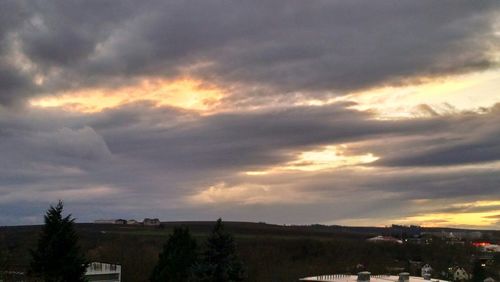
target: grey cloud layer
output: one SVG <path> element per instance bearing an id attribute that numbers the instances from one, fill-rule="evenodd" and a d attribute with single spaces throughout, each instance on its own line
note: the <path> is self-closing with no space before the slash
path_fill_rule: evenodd
<path id="1" fill-rule="evenodd" d="M 416 199 L 432 199 L 449 203 L 500 198 L 498 187 L 500 172 L 498 166 L 466 167 L 467 160 L 450 159 L 444 168 L 434 169 L 438 165 L 443 166 L 440 155 L 435 153 L 436 163 L 408 167 L 416 154 L 421 154 L 421 143 L 445 145 L 442 140 L 449 139 L 449 149 L 461 138 L 470 143 L 474 140 L 478 146 L 486 142 L 494 142 L 489 128 L 497 128 L 499 112 L 494 110 L 482 115 L 465 113 L 457 115 L 414 120 L 385 121 L 375 120 L 370 113 L 346 109 L 349 103 L 318 107 L 295 107 L 247 112 L 218 114 L 206 117 L 194 113 L 166 107 L 158 108 L 146 103 L 138 103 L 95 114 L 64 113 L 57 110 L 27 110 L 23 114 L 5 110 L 1 115 L 1 165 L 0 201 L 7 214 L 15 214 L 15 203 L 27 207 L 18 213 L 25 215 L 28 223 L 30 212 L 57 197 L 64 197 L 83 221 L 105 216 L 150 216 L 159 214 L 170 219 L 204 219 L 231 214 L 235 219 L 258 220 L 261 216 L 273 222 L 327 222 L 359 217 L 394 218 L 397 207 L 399 216 L 409 216 L 421 210 L 410 202 Z M 334 144 L 353 144 L 348 153 L 375 153 L 382 158 L 369 170 L 351 170 L 347 168 L 338 170 L 253 177 L 244 175 L 243 171 L 264 169 L 294 160 L 297 153 Z M 186 204 L 186 199 L 218 183 L 224 183 L 222 193 L 250 185 L 244 194 L 220 204 L 200 203 L 196 205 Z M 280 195 L 280 202 L 247 202 L 247 197 L 275 198 Z M 402 167 L 394 165 L 394 157 L 397 150 Z M 487 157 L 483 160 L 487 165 L 493 158 Z M 484 155 L 477 154 L 474 163 Z M 390 165 L 384 164 L 386 154 Z M 439 212 L 443 207 L 431 207 Z M 470 132 L 463 135 L 464 127 Z"/>
<path id="2" fill-rule="evenodd" d="M 247 85 L 273 89 L 265 95 L 291 92 L 325 90 L 340 93 L 375 86 L 415 82 L 423 77 L 461 73 L 496 66 L 493 56 L 498 50 L 498 37 L 494 34 L 499 8 L 498 1 L 319 1 L 283 0 L 238 2 L 221 0 L 207 1 L 41 1 L 3 1 L 2 6 L 0 38 L 0 84 L 3 90 L 0 94 L 0 102 L 4 104 L 38 93 L 95 85 L 107 85 L 126 82 L 130 79 L 149 75 L 170 77 L 181 74 L 196 76 L 227 85 Z M 12 57 L 12 47 L 22 53 L 31 66 L 29 71 L 19 62 L 7 62 L 6 58 Z M 32 81 L 37 75 L 45 78 L 43 85 L 34 86 Z M 239 95 L 250 95 L 250 90 Z"/>
<path id="3" fill-rule="evenodd" d="M 393 152 L 384 150 L 383 155 L 386 157 L 380 161 L 379 164 L 391 166 L 445 166 L 449 165 L 482 163 L 498 161 L 500 158 L 500 128 L 496 125 L 500 123 L 500 103 L 491 108 L 487 114 L 481 115 L 474 113 L 464 113 L 459 115 L 448 117 L 441 117 L 433 118 L 433 120 L 447 120 L 454 126 L 442 132 L 436 132 L 434 137 L 421 138 L 419 141 L 411 140 L 408 142 L 398 142 L 394 139 L 393 148 Z"/>

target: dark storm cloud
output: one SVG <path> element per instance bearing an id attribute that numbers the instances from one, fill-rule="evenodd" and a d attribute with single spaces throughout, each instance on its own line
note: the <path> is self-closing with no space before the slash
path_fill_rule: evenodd
<path id="1" fill-rule="evenodd" d="M 447 129 L 449 125 L 446 121 L 427 121 L 411 120 L 402 122 L 374 120 L 370 113 L 346 109 L 347 104 L 336 104 L 331 106 L 315 107 L 296 107 L 246 112 L 223 113 L 204 117 L 189 116 L 176 119 L 169 117 L 170 111 L 156 110 L 151 111 L 146 108 L 138 111 L 133 106 L 103 114 L 105 121 L 114 117 L 128 121 L 129 126 L 108 129 L 101 120 L 90 125 L 103 135 L 112 152 L 116 154 L 132 154 L 152 162 L 159 161 L 165 166 L 173 169 L 196 168 L 240 169 L 244 166 L 254 166 L 280 163 L 290 158 L 290 154 L 299 150 L 309 150 L 325 145 L 355 142 L 393 135 L 416 134 Z M 165 118 L 166 122 L 162 126 L 156 119 Z M 142 122 L 140 126 L 135 125 L 134 120 Z M 170 163 L 162 162 L 172 159 L 177 161 Z M 147 116 L 148 122 L 144 123 L 143 116 Z"/>
<path id="2" fill-rule="evenodd" d="M 413 200 L 426 199 L 442 201 L 461 199 L 472 199 L 491 200 L 500 197 L 498 186 L 500 179 L 500 169 L 496 167 L 483 169 L 460 168 L 435 170 L 424 168 L 400 169 L 380 169 L 363 171 L 347 169 L 340 169 L 332 171 L 321 171 L 295 175 L 291 173 L 276 179 L 272 176 L 259 178 L 259 184 L 267 184 L 273 186 L 279 186 L 279 184 L 289 183 L 299 191 L 316 196 L 326 201 L 337 199 L 354 197 L 359 194 L 367 201 L 387 198 L 394 199 L 394 204 L 409 202 Z M 383 201 L 380 201 L 379 209 L 383 206 Z M 493 211 L 496 206 L 490 207 Z M 440 210 L 445 209 L 441 205 Z"/>
<path id="3" fill-rule="evenodd" d="M 491 108 L 488 112 L 481 115 L 474 113 L 462 113 L 440 117 L 435 117 L 429 120 L 444 121 L 454 125 L 441 132 L 436 132 L 433 137 L 419 138 L 421 140 L 409 140 L 409 142 L 393 143 L 394 148 L 398 148 L 397 153 L 392 153 L 388 151 L 384 152 L 385 157 L 378 162 L 380 165 L 397 166 L 444 166 L 464 164 L 473 164 L 496 161 L 500 160 L 500 128 L 496 124 L 500 124 L 500 103 Z"/>
<path id="4" fill-rule="evenodd" d="M 497 137 L 498 135 L 488 139 L 476 142 L 456 142 L 450 141 L 448 145 L 441 145 L 437 148 L 433 149 L 425 150 L 404 156 L 396 157 L 392 159 L 388 159 L 382 163 L 395 166 L 425 166 L 448 165 L 472 163 L 480 163 L 490 161 L 496 161 L 500 159 L 500 141 Z"/>
<path id="5" fill-rule="evenodd" d="M 499 5 L 497 1 L 472 2 L 468 1 L 318 1 L 281 0 L 236 2 L 220 0 L 210 1 L 42 1 L 13 3 L 6 1 L 1 18 L 0 45 L 11 46 L 17 39 L 18 49 L 33 65 L 31 75 L 44 75 L 44 82 L 28 94 L 57 91 L 62 89 L 130 82 L 130 78 L 152 75 L 171 77 L 179 74 L 196 76 L 227 85 L 246 85 L 264 87 L 266 95 L 288 92 L 324 90 L 342 92 L 383 85 L 395 85 L 417 81 L 424 77 L 453 74 L 488 68 L 496 64 L 492 54 L 498 51 L 498 37 L 493 32 Z M 22 84 L 15 76 L 9 75 L 1 79 L 7 86 Z M 17 96 L 7 91 L 0 94 L 4 104 Z M 0 69 L 10 69 L 11 74 L 18 71 L 19 66 L 2 65 Z M 10 56 L 10 52 L 2 51 L 0 57 Z M 250 95 L 251 91 L 243 91 L 242 96 Z M 19 99 L 28 95 L 20 93 Z"/>
<path id="6" fill-rule="evenodd" d="M 56 112 L 34 110 L 27 116 L 3 116 L 1 125 L 5 135 L 5 154 L 18 151 L 22 147 L 31 148 L 40 153 L 27 151 L 24 159 L 32 159 L 37 156 L 50 156 L 52 151 L 58 157 L 53 160 L 61 161 L 71 157 L 76 165 L 110 154 L 128 159 L 147 163 L 151 166 L 166 170 L 179 171 L 193 170 L 198 172 L 223 170 L 235 172 L 276 165 L 292 160 L 297 152 L 317 149 L 326 145 L 360 142 L 368 144 L 360 147 L 359 152 L 351 152 L 362 154 L 371 151 L 370 144 L 380 139 L 411 138 L 405 146 L 419 148 L 411 145 L 412 139 L 422 135 L 428 135 L 431 140 L 433 132 L 448 132 L 453 133 L 452 128 L 462 123 L 461 119 L 439 119 L 388 121 L 375 120 L 370 113 L 346 109 L 344 104 L 319 107 L 296 107 L 236 113 L 224 113 L 205 117 L 194 113 L 166 107 L 158 108 L 146 103 L 136 103 L 117 109 L 91 115 L 75 114 L 63 114 Z M 374 153 L 381 152 L 380 156 L 384 161 L 385 151 L 376 147 Z M 390 151 L 393 147 L 385 142 L 384 150 Z M 471 121 L 486 118 L 477 115 Z M 478 141 L 488 136 L 477 135 Z"/>
<path id="7" fill-rule="evenodd" d="M 19 27 L 29 14 L 24 4 L 19 1 L 2 1 L 0 4 L 0 105 L 10 105 L 16 102 L 15 101 L 27 96 L 33 95 L 32 90 L 32 83 L 30 75 L 19 66 L 16 65 L 12 60 L 12 50 L 13 32 Z"/>
<path id="8" fill-rule="evenodd" d="M 25 23 L 19 33 L 23 49 L 26 55 L 45 70 L 51 66 L 57 67 L 70 68 L 85 60 L 94 53 L 98 43 L 102 42 L 112 34 L 113 30 L 129 19 L 136 12 L 140 12 L 140 9 L 135 9 L 132 5 L 132 1 L 58 1 L 46 1 L 42 0 L 30 2 L 29 8 L 32 13 L 30 18 L 26 18 Z"/>
<path id="9" fill-rule="evenodd" d="M 442 199 L 466 197 L 482 197 L 483 199 L 496 198 L 500 196 L 498 189 L 498 181 L 500 181 L 499 173 L 498 169 L 484 170 L 477 171 L 464 169 L 465 170 L 448 171 L 440 173 L 436 171 L 431 172 L 421 171 L 417 173 L 406 173 L 402 171 L 387 175 L 382 175 L 381 179 L 373 178 L 372 188 L 378 187 L 378 190 L 400 194 L 401 197 L 408 199 Z"/>
<path id="10" fill-rule="evenodd" d="M 29 76 L 20 70 L 8 63 L 2 63 L 2 60 L 0 58 L 0 105 L 10 105 L 15 104 L 16 101 L 23 97 L 31 96 L 34 89 L 33 84 Z"/>

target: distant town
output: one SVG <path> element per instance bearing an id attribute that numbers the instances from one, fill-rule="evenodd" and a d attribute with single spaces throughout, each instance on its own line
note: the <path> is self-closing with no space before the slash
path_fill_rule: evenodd
<path id="1" fill-rule="evenodd" d="M 134 219 L 124 220 L 126 219 L 103 219 L 95 220 L 94 223 L 97 224 L 109 224 L 126 225 L 136 225 L 155 226 L 159 226 L 161 223 L 159 219 L 157 218 L 145 218 L 141 221 L 138 221 Z"/>

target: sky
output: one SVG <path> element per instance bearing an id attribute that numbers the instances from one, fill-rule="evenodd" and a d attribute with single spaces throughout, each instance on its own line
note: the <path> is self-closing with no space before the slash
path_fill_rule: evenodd
<path id="1" fill-rule="evenodd" d="M 326 224 L 383 226 L 393 224 L 412 224 L 487 229 L 500 229 L 500 1 L 319 0 L 269 0 L 265 1 L 195 0 L 121 1 L 7 0 L 0 3 L 0 225 L 41 224 L 44 211 L 60 198 L 79 223 L 100 219 L 157 217 L 164 221 L 217 219 L 290 224 Z"/>

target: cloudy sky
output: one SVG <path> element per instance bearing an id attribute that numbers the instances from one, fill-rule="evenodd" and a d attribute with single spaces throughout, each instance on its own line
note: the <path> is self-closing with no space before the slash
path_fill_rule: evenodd
<path id="1" fill-rule="evenodd" d="M 164 220 L 238 220 L 293 224 L 387 225 L 392 223 L 500 229 L 500 1 L 302 0 L 233 1 L 229 0 L 109 1 L 5 1 L 0 3 L 0 225 L 40 223 L 46 207 L 61 198 L 80 223 L 103 218 L 129 218 L 158 217 Z"/>

